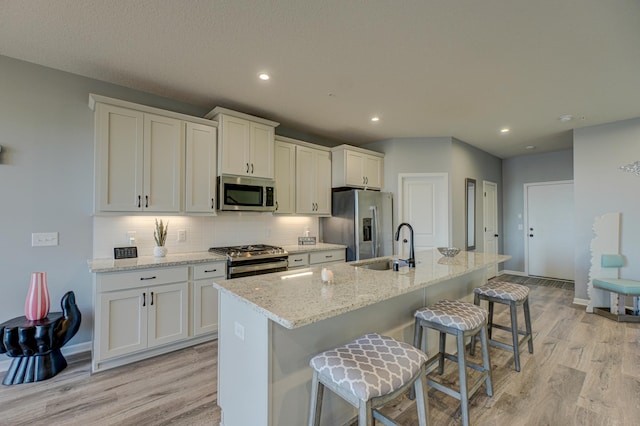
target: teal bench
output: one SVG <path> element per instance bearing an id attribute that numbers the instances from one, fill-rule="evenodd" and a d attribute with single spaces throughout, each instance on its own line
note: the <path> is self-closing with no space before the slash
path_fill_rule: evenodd
<path id="1" fill-rule="evenodd" d="M 640 281 L 634 280 L 614 278 L 593 278 L 593 287 L 618 294 L 618 310 L 617 314 L 606 308 L 594 308 L 594 313 L 619 321 L 632 322 L 640 322 L 640 315 L 638 315 L 638 299 L 640 296 Z M 604 268 L 619 268 L 623 266 L 624 262 L 623 257 L 617 254 L 613 255 L 601 255 L 601 266 Z M 634 306 L 633 310 L 627 310 L 625 306 L 625 297 L 629 296 L 634 297 Z"/>

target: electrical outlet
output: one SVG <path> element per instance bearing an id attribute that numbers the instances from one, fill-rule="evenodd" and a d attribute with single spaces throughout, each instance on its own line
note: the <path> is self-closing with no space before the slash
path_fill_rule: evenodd
<path id="1" fill-rule="evenodd" d="M 32 233 L 32 247 L 41 246 L 58 246 L 58 232 L 50 232 L 48 233 Z"/>
<path id="2" fill-rule="evenodd" d="M 177 241 L 180 242 L 185 242 L 186 240 L 186 230 L 178 230 L 177 235 Z"/>

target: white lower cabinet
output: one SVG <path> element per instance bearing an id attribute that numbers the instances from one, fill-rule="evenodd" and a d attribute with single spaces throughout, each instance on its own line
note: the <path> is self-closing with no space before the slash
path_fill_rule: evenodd
<path id="1" fill-rule="evenodd" d="M 294 254 L 290 254 L 288 258 L 289 265 L 288 270 L 313 266 L 326 265 L 334 263 L 346 262 L 346 249 L 332 249 L 330 250 L 319 250 L 307 252 L 299 252 Z"/>
<path id="2" fill-rule="evenodd" d="M 217 262 L 193 266 L 192 301 L 192 319 L 193 323 L 192 332 L 192 336 L 197 336 L 210 333 L 217 332 L 218 324 L 218 291 L 212 285 L 213 280 L 217 278 L 224 279 L 226 275 L 225 262 Z"/>
<path id="3" fill-rule="evenodd" d="M 225 262 L 216 262 L 199 265 L 144 269 L 132 271 L 101 273 L 96 274 L 94 332 L 92 362 L 92 371 L 97 372 L 213 339 L 217 328 L 217 292 L 212 286 L 212 278 L 225 276 Z M 190 267 L 192 280 L 188 280 Z"/>

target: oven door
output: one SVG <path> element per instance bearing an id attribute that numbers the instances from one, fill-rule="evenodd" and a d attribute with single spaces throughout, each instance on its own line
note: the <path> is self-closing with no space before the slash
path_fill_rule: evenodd
<path id="1" fill-rule="evenodd" d="M 288 266 L 288 258 L 268 258 L 249 262 L 238 262 L 229 264 L 227 270 L 228 278 L 238 278 L 248 276 L 264 274 L 276 272 L 286 271 Z"/>

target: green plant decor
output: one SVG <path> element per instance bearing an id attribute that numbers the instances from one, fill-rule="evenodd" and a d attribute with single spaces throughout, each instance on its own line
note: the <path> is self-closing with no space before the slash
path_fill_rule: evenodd
<path id="1" fill-rule="evenodd" d="M 162 247 L 164 246 L 166 241 L 168 229 L 168 222 L 164 226 L 162 219 L 158 222 L 155 218 L 155 227 L 154 236 L 157 246 Z"/>

